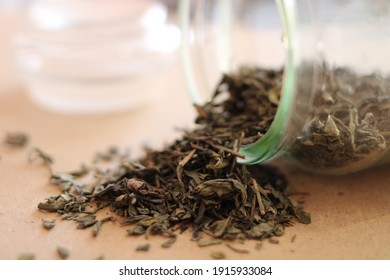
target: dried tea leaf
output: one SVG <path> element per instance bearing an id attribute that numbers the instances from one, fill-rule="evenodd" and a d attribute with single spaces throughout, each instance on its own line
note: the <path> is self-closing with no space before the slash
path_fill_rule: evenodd
<path id="1" fill-rule="evenodd" d="M 274 244 L 279 244 L 279 240 L 277 240 L 273 238 L 270 238 L 268 239 L 269 243 Z"/>
<path id="2" fill-rule="evenodd" d="M 225 245 L 230 249 L 234 251 L 234 252 L 246 254 L 251 252 L 250 251 L 246 249 L 242 249 L 234 247 L 232 244 L 228 243 Z"/>
<path id="3" fill-rule="evenodd" d="M 296 234 L 294 234 L 291 239 L 291 243 L 294 243 L 296 239 Z"/>
<path id="4" fill-rule="evenodd" d="M 279 105 L 280 96 L 281 91 L 281 87 L 280 85 L 272 88 L 268 91 L 268 98 L 271 103 L 277 106 Z"/>
<path id="5" fill-rule="evenodd" d="M 42 224 L 45 229 L 49 230 L 55 227 L 56 224 L 56 220 L 54 219 L 50 220 L 46 220 L 42 219 Z"/>
<path id="6" fill-rule="evenodd" d="M 78 229 L 83 229 L 94 226 L 97 222 L 96 217 L 96 215 L 87 214 L 87 215 L 81 217 L 79 216 L 72 219 L 78 223 L 76 227 Z"/>
<path id="7" fill-rule="evenodd" d="M 195 189 L 198 195 L 206 197 L 211 196 L 217 196 L 221 198 L 229 196 L 233 194 L 237 189 L 241 194 L 241 200 L 246 202 L 247 196 L 246 189 L 243 184 L 236 180 L 232 179 L 212 179 L 214 180 L 209 180 L 202 183 L 198 185 Z"/>
<path id="8" fill-rule="evenodd" d="M 176 241 L 176 237 L 172 237 L 168 239 L 161 245 L 161 247 L 166 248 L 170 248 Z"/>
<path id="9" fill-rule="evenodd" d="M 247 233 L 250 238 L 258 239 L 262 239 L 267 238 L 271 236 L 274 230 L 275 225 L 274 221 L 269 221 L 271 222 L 263 222 L 251 228 Z"/>
<path id="10" fill-rule="evenodd" d="M 220 251 L 214 251 L 212 252 L 211 253 L 211 257 L 214 259 L 218 260 L 225 259 L 226 257 L 225 253 Z"/>
<path id="11" fill-rule="evenodd" d="M 226 233 L 228 229 L 231 224 L 232 219 L 230 217 L 225 219 L 216 221 L 211 224 L 210 225 L 209 229 L 211 234 L 216 237 L 221 237 Z"/>
<path id="12" fill-rule="evenodd" d="M 136 224 L 136 226 L 132 228 L 127 230 L 127 233 L 130 235 L 141 235 L 145 234 L 146 231 L 144 227 L 140 226 L 137 226 Z"/>
<path id="13" fill-rule="evenodd" d="M 297 218 L 301 223 L 306 224 L 310 224 L 311 222 L 311 217 L 310 213 L 306 212 L 299 207 L 293 207 L 294 213 Z"/>
<path id="14" fill-rule="evenodd" d="M 90 167 L 86 166 L 88 165 L 82 164 L 80 168 L 80 169 L 68 172 L 68 174 L 69 174 L 74 177 L 82 177 L 86 175 L 90 172 Z"/>
<path id="15" fill-rule="evenodd" d="M 20 260 L 34 260 L 36 259 L 35 254 L 31 253 L 23 253 L 19 255 L 17 259 Z"/>
<path id="16" fill-rule="evenodd" d="M 97 221 L 93 226 L 93 235 L 94 237 L 98 236 L 99 233 L 102 225 L 106 222 L 109 221 L 113 221 L 116 219 L 112 216 L 108 217 L 106 217 L 102 219 Z"/>
<path id="17" fill-rule="evenodd" d="M 38 209 L 50 212 L 57 212 L 58 210 L 62 210 L 65 206 L 66 204 L 67 203 L 62 200 L 58 199 L 49 198 L 46 202 L 42 202 L 38 204 Z"/>
<path id="18" fill-rule="evenodd" d="M 261 250 L 263 246 L 263 244 L 262 243 L 258 243 L 255 245 L 255 249 L 257 250 Z"/>
<path id="19" fill-rule="evenodd" d="M 53 158 L 49 155 L 40 149 L 38 148 L 33 148 L 30 154 L 30 155 L 29 159 L 31 163 L 38 162 L 36 161 L 41 161 L 49 165 L 53 163 Z"/>
<path id="20" fill-rule="evenodd" d="M 215 245 L 221 244 L 224 241 L 221 239 L 210 238 L 206 239 L 199 239 L 197 242 L 197 243 L 199 247 L 203 247 Z"/>
<path id="21" fill-rule="evenodd" d="M 14 147 L 19 148 L 24 147 L 28 144 L 29 138 L 30 137 L 26 134 L 22 132 L 16 132 L 10 133 L 10 132 L 6 134 L 4 141 L 5 144 L 11 147 Z"/>
<path id="22" fill-rule="evenodd" d="M 146 243 L 147 244 L 140 244 L 136 247 L 136 251 L 149 251 L 150 247 L 150 244 Z"/>
<path id="23" fill-rule="evenodd" d="M 66 258 L 67 260 L 70 254 L 70 252 L 67 248 L 63 247 L 61 247 L 61 246 L 57 248 L 57 252 L 61 259 L 65 260 Z"/>

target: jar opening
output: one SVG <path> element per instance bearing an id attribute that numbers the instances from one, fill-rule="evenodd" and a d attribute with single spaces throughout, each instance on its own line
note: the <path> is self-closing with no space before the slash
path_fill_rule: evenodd
<path id="1" fill-rule="evenodd" d="M 284 71 L 289 54 L 285 52 L 289 43 L 285 28 L 283 6 L 277 1 L 234 1 L 218 0 L 208 1 L 204 0 L 196 1 L 187 0 L 180 3 L 179 12 L 182 30 L 182 45 L 181 54 L 189 92 L 194 103 L 202 105 L 209 101 L 223 75 L 234 73 L 243 67 L 266 69 L 278 71 Z M 285 104 L 278 109 L 277 118 L 277 124 L 272 123 L 270 130 L 259 141 L 242 147 L 242 152 L 246 157 L 240 162 L 245 163 L 267 160 L 275 156 L 276 147 L 281 139 L 281 128 L 286 125 L 284 116 L 289 105 Z M 283 88 L 290 90 L 293 85 L 290 72 L 290 77 L 283 82 Z"/>

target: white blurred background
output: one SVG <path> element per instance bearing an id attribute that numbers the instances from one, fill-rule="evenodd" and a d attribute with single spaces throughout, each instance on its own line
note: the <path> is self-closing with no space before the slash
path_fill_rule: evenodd
<path id="1" fill-rule="evenodd" d="M 112 1 L 108 0 L 90 1 L 0 0 L 0 97 L 17 91 L 22 87 L 26 88 L 33 100 L 47 108 L 70 113 L 111 111 L 127 109 L 154 97 L 146 97 L 141 94 L 136 95 L 139 89 L 152 86 L 156 79 L 169 72 L 173 66 L 177 64 L 180 35 L 175 19 L 177 0 L 146 0 Z"/>

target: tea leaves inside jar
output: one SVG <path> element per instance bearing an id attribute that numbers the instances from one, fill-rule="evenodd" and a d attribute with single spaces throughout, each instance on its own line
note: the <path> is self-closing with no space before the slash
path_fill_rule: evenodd
<path id="1" fill-rule="evenodd" d="M 379 75 L 360 75 L 347 68 L 331 68 L 324 65 L 322 70 L 322 80 L 315 87 L 315 98 L 312 105 L 311 118 L 307 120 L 296 141 L 291 152 L 293 157 L 303 162 L 305 166 L 334 170 L 346 168 L 353 170 L 354 166 L 364 165 L 364 161 L 374 161 L 381 157 L 387 149 L 390 138 L 390 99 L 387 95 L 390 91 L 390 80 Z"/>

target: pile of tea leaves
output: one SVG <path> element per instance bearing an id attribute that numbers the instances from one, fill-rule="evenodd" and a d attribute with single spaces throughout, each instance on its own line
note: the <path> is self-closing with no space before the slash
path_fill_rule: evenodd
<path id="1" fill-rule="evenodd" d="M 264 239 L 282 235 L 286 227 L 297 221 L 307 224 L 311 222 L 310 214 L 303 210 L 302 204 L 296 203 L 288 196 L 288 182 L 274 167 L 259 164 L 248 166 L 237 164 L 237 157 L 244 157 L 238 151 L 243 142 L 253 141 L 253 137 L 258 138 L 265 133 L 275 114 L 280 93 L 281 72 L 261 69 L 245 68 L 231 75 L 224 75 L 212 100 L 203 106 L 195 105 L 198 114 L 196 128 L 182 132 L 181 138 L 166 146 L 161 150 L 145 149 L 145 155 L 136 160 L 114 148 L 98 156 L 91 166 L 84 166 L 81 170 L 73 172 L 52 172 L 51 182 L 61 186 L 62 192 L 47 199 L 38 205 L 38 209 L 49 212 L 56 212 L 65 219 L 77 222 L 77 228 L 93 228 L 93 235 L 97 235 L 102 225 L 114 219 L 126 228 L 129 235 L 161 235 L 169 237 L 165 247 L 169 247 L 174 241 L 178 234 L 186 230 L 191 230 L 193 239 L 198 241 L 200 245 L 207 245 L 206 237 L 216 243 L 225 239 Z M 40 150 L 35 150 L 33 161 L 40 160 L 50 166 L 51 158 Z M 98 218 L 102 210 L 109 208 L 113 213 L 111 217 Z"/>

